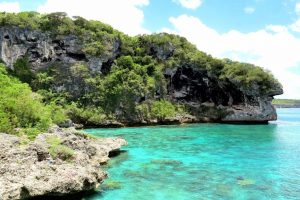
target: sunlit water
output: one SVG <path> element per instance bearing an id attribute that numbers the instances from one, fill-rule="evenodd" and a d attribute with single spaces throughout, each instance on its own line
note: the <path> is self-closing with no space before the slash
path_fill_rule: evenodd
<path id="1" fill-rule="evenodd" d="M 129 142 L 128 146 L 122 149 L 127 151 L 111 160 L 107 169 L 110 176 L 96 194 L 84 199 L 115 200 L 179 200 L 222 199 L 250 199 L 254 200 L 275 199 L 300 199 L 300 109 L 278 109 L 279 121 L 266 125 L 236 125 L 214 124 L 199 124 L 175 126 L 165 126 L 113 129 L 88 129 L 87 132 L 100 137 L 115 136 L 121 136 Z"/>

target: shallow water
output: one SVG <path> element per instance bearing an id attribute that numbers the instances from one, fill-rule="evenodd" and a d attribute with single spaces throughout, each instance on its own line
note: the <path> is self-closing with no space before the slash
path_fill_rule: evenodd
<path id="1" fill-rule="evenodd" d="M 196 199 L 194 200 L 215 199 L 251 199 L 255 200 L 274 199 L 278 200 L 283 199 L 300 199 L 300 109 L 278 109 L 279 120 L 268 125 L 236 125 L 214 124 L 199 124 L 175 126 L 165 126 L 113 129 L 89 129 L 85 131 L 97 136 L 120 136 L 126 139 L 130 144 L 122 149 L 127 150 L 109 162 L 108 169 L 110 176 L 96 194 L 85 198 L 95 200 L 163 200 L 167 199 L 174 200 Z"/>

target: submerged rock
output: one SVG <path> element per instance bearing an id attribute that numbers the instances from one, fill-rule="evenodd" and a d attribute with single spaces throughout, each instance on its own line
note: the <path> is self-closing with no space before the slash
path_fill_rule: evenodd
<path id="1" fill-rule="evenodd" d="M 251 179 L 241 179 L 243 180 L 239 180 L 237 181 L 238 185 L 244 186 L 248 186 L 256 184 L 255 183 L 255 181 Z"/>
<path id="2" fill-rule="evenodd" d="M 66 129 L 61 129 L 55 126 L 48 133 L 40 134 L 34 141 L 24 145 L 22 139 L 18 137 L 1 133 L 0 136 L 0 200 L 17 199 L 23 199 L 40 196 L 59 196 L 92 190 L 97 188 L 107 176 L 106 172 L 100 169 L 101 163 L 106 163 L 109 159 L 109 152 L 119 150 L 122 145 L 127 145 L 126 141 L 120 138 L 93 138 L 79 132 L 72 128 Z M 69 156 L 62 156 L 65 154 Z"/>
<path id="3" fill-rule="evenodd" d="M 110 190 L 121 189 L 122 187 L 122 182 L 118 181 L 115 181 L 111 180 L 106 182 L 102 185 L 102 186 L 101 188 L 105 190 Z"/>
<path id="4" fill-rule="evenodd" d="M 183 164 L 181 163 L 183 162 L 176 160 L 151 160 L 151 162 L 152 164 L 165 165 L 175 166 Z"/>

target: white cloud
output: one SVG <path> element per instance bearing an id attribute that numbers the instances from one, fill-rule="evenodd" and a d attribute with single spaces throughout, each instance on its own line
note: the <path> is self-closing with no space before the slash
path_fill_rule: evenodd
<path id="1" fill-rule="evenodd" d="M 144 14 L 141 7 L 149 5 L 149 0 L 129 0 L 125 1 L 121 0 L 84 0 L 86 1 L 78 0 L 47 0 L 44 5 L 38 7 L 37 11 L 42 13 L 59 12 L 66 12 L 70 16 L 81 16 L 85 18 L 90 19 L 99 20 L 105 23 L 107 23 L 120 30 L 130 35 L 134 35 L 142 33 L 149 33 L 143 26 Z"/>
<path id="2" fill-rule="evenodd" d="M 197 9 L 200 5 L 201 7 L 202 1 L 203 0 L 173 0 L 173 1 L 178 3 L 182 6 L 189 9 Z"/>
<path id="3" fill-rule="evenodd" d="M 295 7 L 295 11 L 299 18 L 291 25 L 290 24 L 290 29 L 295 32 L 300 32 L 300 2 L 298 3 L 297 3 Z"/>
<path id="4" fill-rule="evenodd" d="M 245 6 L 244 11 L 246 14 L 251 14 L 255 12 L 255 8 L 251 7 L 246 7 Z"/>
<path id="5" fill-rule="evenodd" d="M 286 32 L 288 31 L 288 28 L 286 26 L 278 25 L 268 25 L 267 27 L 266 25 L 266 30 L 267 30 L 271 31 L 275 33 Z"/>
<path id="6" fill-rule="evenodd" d="M 297 21 L 293 23 L 290 27 L 292 31 L 296 32 L 300 32 L 300 19 L 297 20 Z"/>
<path id="7" fill-rule="evenodd" d="M 300 2 L 296 4 L 295 9 L 296 14 L 300 15 Z"/>
<path id="8" fill-rule="evenodd" d="M 272 71 L 275 76 L 283 85 L 285 93 L 281 98 L 296 98 L 300 99 L 300 83 L 299 85 L 300 76 L 289 71 L 290 68 L 294 67 L 298 67 L 300 72 L 300 58 L 299 54 L 300 50 L 300 39 L 291 34 L 286 27 L 270 25 L 263 29 L 254 32 L 244 33 L 234 30 L 232 30 L 226 33 L 220 33 L 204 24 L 201 20 L 195 17 L 186 15 L 182 15 L 178 17 L 172 17 L 169 19 L 174 28 L 173 30 L 167 29 L 163 29 L 164 31 L 178 34 L 183 36 L 196 45 L 199 49 L 216 57 L 223 58 L 227 57 L 232 59 L 256 64 Z"/>
<path id="9" fill-rule="evenodd" d="M 1 2 L 0 5 L 0 12 L 20 12 L 20 6 L 18 2 Z"/>

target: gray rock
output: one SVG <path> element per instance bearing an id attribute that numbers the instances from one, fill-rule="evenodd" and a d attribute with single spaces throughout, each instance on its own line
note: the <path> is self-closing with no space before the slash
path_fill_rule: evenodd
<path id="1" fill-rule="evenodd" d="M 97 57 L 86 56 L 83 51 L 84 47 L 84 42 L 80 41 L 76 36 L 72 35 L 51 37 L 49 34 L 35 30 L 31 30 L 14 27 L 0 27 L 0 59 L 6 63 L 9 68 L 13 69 L 13 66 L 17 59 L 27 56 L 32 66 L 32 70 L 36 71 L 40 69 L 46 68 L 56 63 L 64 63 L 64 65 L 71 65 L 78 62 L 83 62 L 90 68 L 92 72 L 101 73 L 103 63 L 109 62 L 111 60 L 115 59 L 118 54 L 120 43 L 120 41 L 109 41 L 113 44 L 108 45 L 110 48 L 103 54 Z"/>
<path id="2" fill-rule="evenodd" d="M 73 124 L 72 120 L 68 119 L 58 124 L 59 127 L 65 128 L 69 128 L 74 126 L 74 122 Z"/>
<path id="3" fill-rule="evenodd" d="M 283 93 L 282 89 L 280 85 L 272 85 L 272 90 L 267 93 L 263 93 L 259 90 L 259 86 L 254 83 L 248 88 L 242 87 L 240 83 L 232 80 L 223 81 L 203 70 L 187 66 L 177 68 L 175 72 L 169 73 L 166 72 L 166 77 L 169 81 L 168 86 L 168 93 L 170 98 L 174 101 L 183 103 L 190 107 L 190 112 L 197 117 L 198 121 L 209 121 L 255 123 L 267 122 L 278 119 L 277 118 L 276 110 L 271 103 L 274 95 L 279 95 Z"/>
<path id="4" fill-rule="evenodd" d="M 236 80 L 220 80 L 217 75 L 204 69 L 205 67 L 198 66 L 194 63 L 182 63 L 181 66 L 173 66 L 165 70 L 164 74 L 167 81 L 167 96 L 157 88 L 155 97 L 158 99 L 167 97 L 170 101 L 182 103 L 188 106 L 190 112 L 197 120 L 193 118 L 191 122 L 200 121 L 241 122 L 265 122 L 277 119 L 276 111 L 271 104 L 273 96 L 283 94 L 281 86 L 275 83 L 269 88 L 273 88 L 267 93 L 262 93 L 258 84 L 254 82 L 248 87 Z M 82 63 L 86 65 L 90 74 L 108 74 L 115 58 L 119 55 L 121 42 L 117 39 L 103 39 L 106 49 L 98 56 L 91 56 L 87 55 L 83 52 L 84 46 L 84 38 L 82 42 L 75 35 L 61 36 L 51 36 L 46 33 L 11 27 L 0 27 L 0 58 L 12 69 L 16 60 L 27 55 L 34 71 L 55 65 L 60 76 L 50 87 L 57 92 L 68 92 L 72 99 L 76 99 L 81 98 L 81 95 L 92 90 L 85 83 L 83 79 L 71 73 L 72 69 L 69 67 L 77 63 Z M 171 43 L 157 44 L 149 42 L 146 49 L 148 54 L 162 61 L 166 60 L 172 56 L 176 47 Z M 108 127 L 120 127 L 124 124 L 144 124 L 146 120 L 135 116 L 129 117 L 123 113 L 121 106 L 114 112 L 119 122 L 109 121 L 96 125 Z M 141 96 L 134 97 L 137 104 L 143 99 L 147 100 L 147 94 L 145 97 Z M 60 126 L 64 127 L 68 127 L 72 125 L 66 122 Z M 157 37 L 164 37 L 163 33 Z"/>
<path id="5" fill-rule="evenodd" d="M 22 138 L 5 134 L 0 134 L 0 200 L 17 199 L 23 199 L 31 197 L 42 196 L 46 195 L 53 196 L 60 196 L 79 192 L 92 190 L 98 187 L 107 176 L 107 173 L 100 168 L 102 163 L 109 161 L 109 152 L 116 151 L 123 145 L 127 145 L 126 141 L 120 138 L 90 138 L 85 133 L 77 132 L 74 128 L 62 129 L 58 127 L 52 127 L 48 133 L 41 134 L 32 142 L 25 144 Z M 54 136 L 60 138 L 63 145 L 71 149 L 75 152 L 71 159 L 67 160 L 62 160 L 59 158 L 53 158 L 49 152 L 50 145 L 47 142 L 47 138 Z"/>

